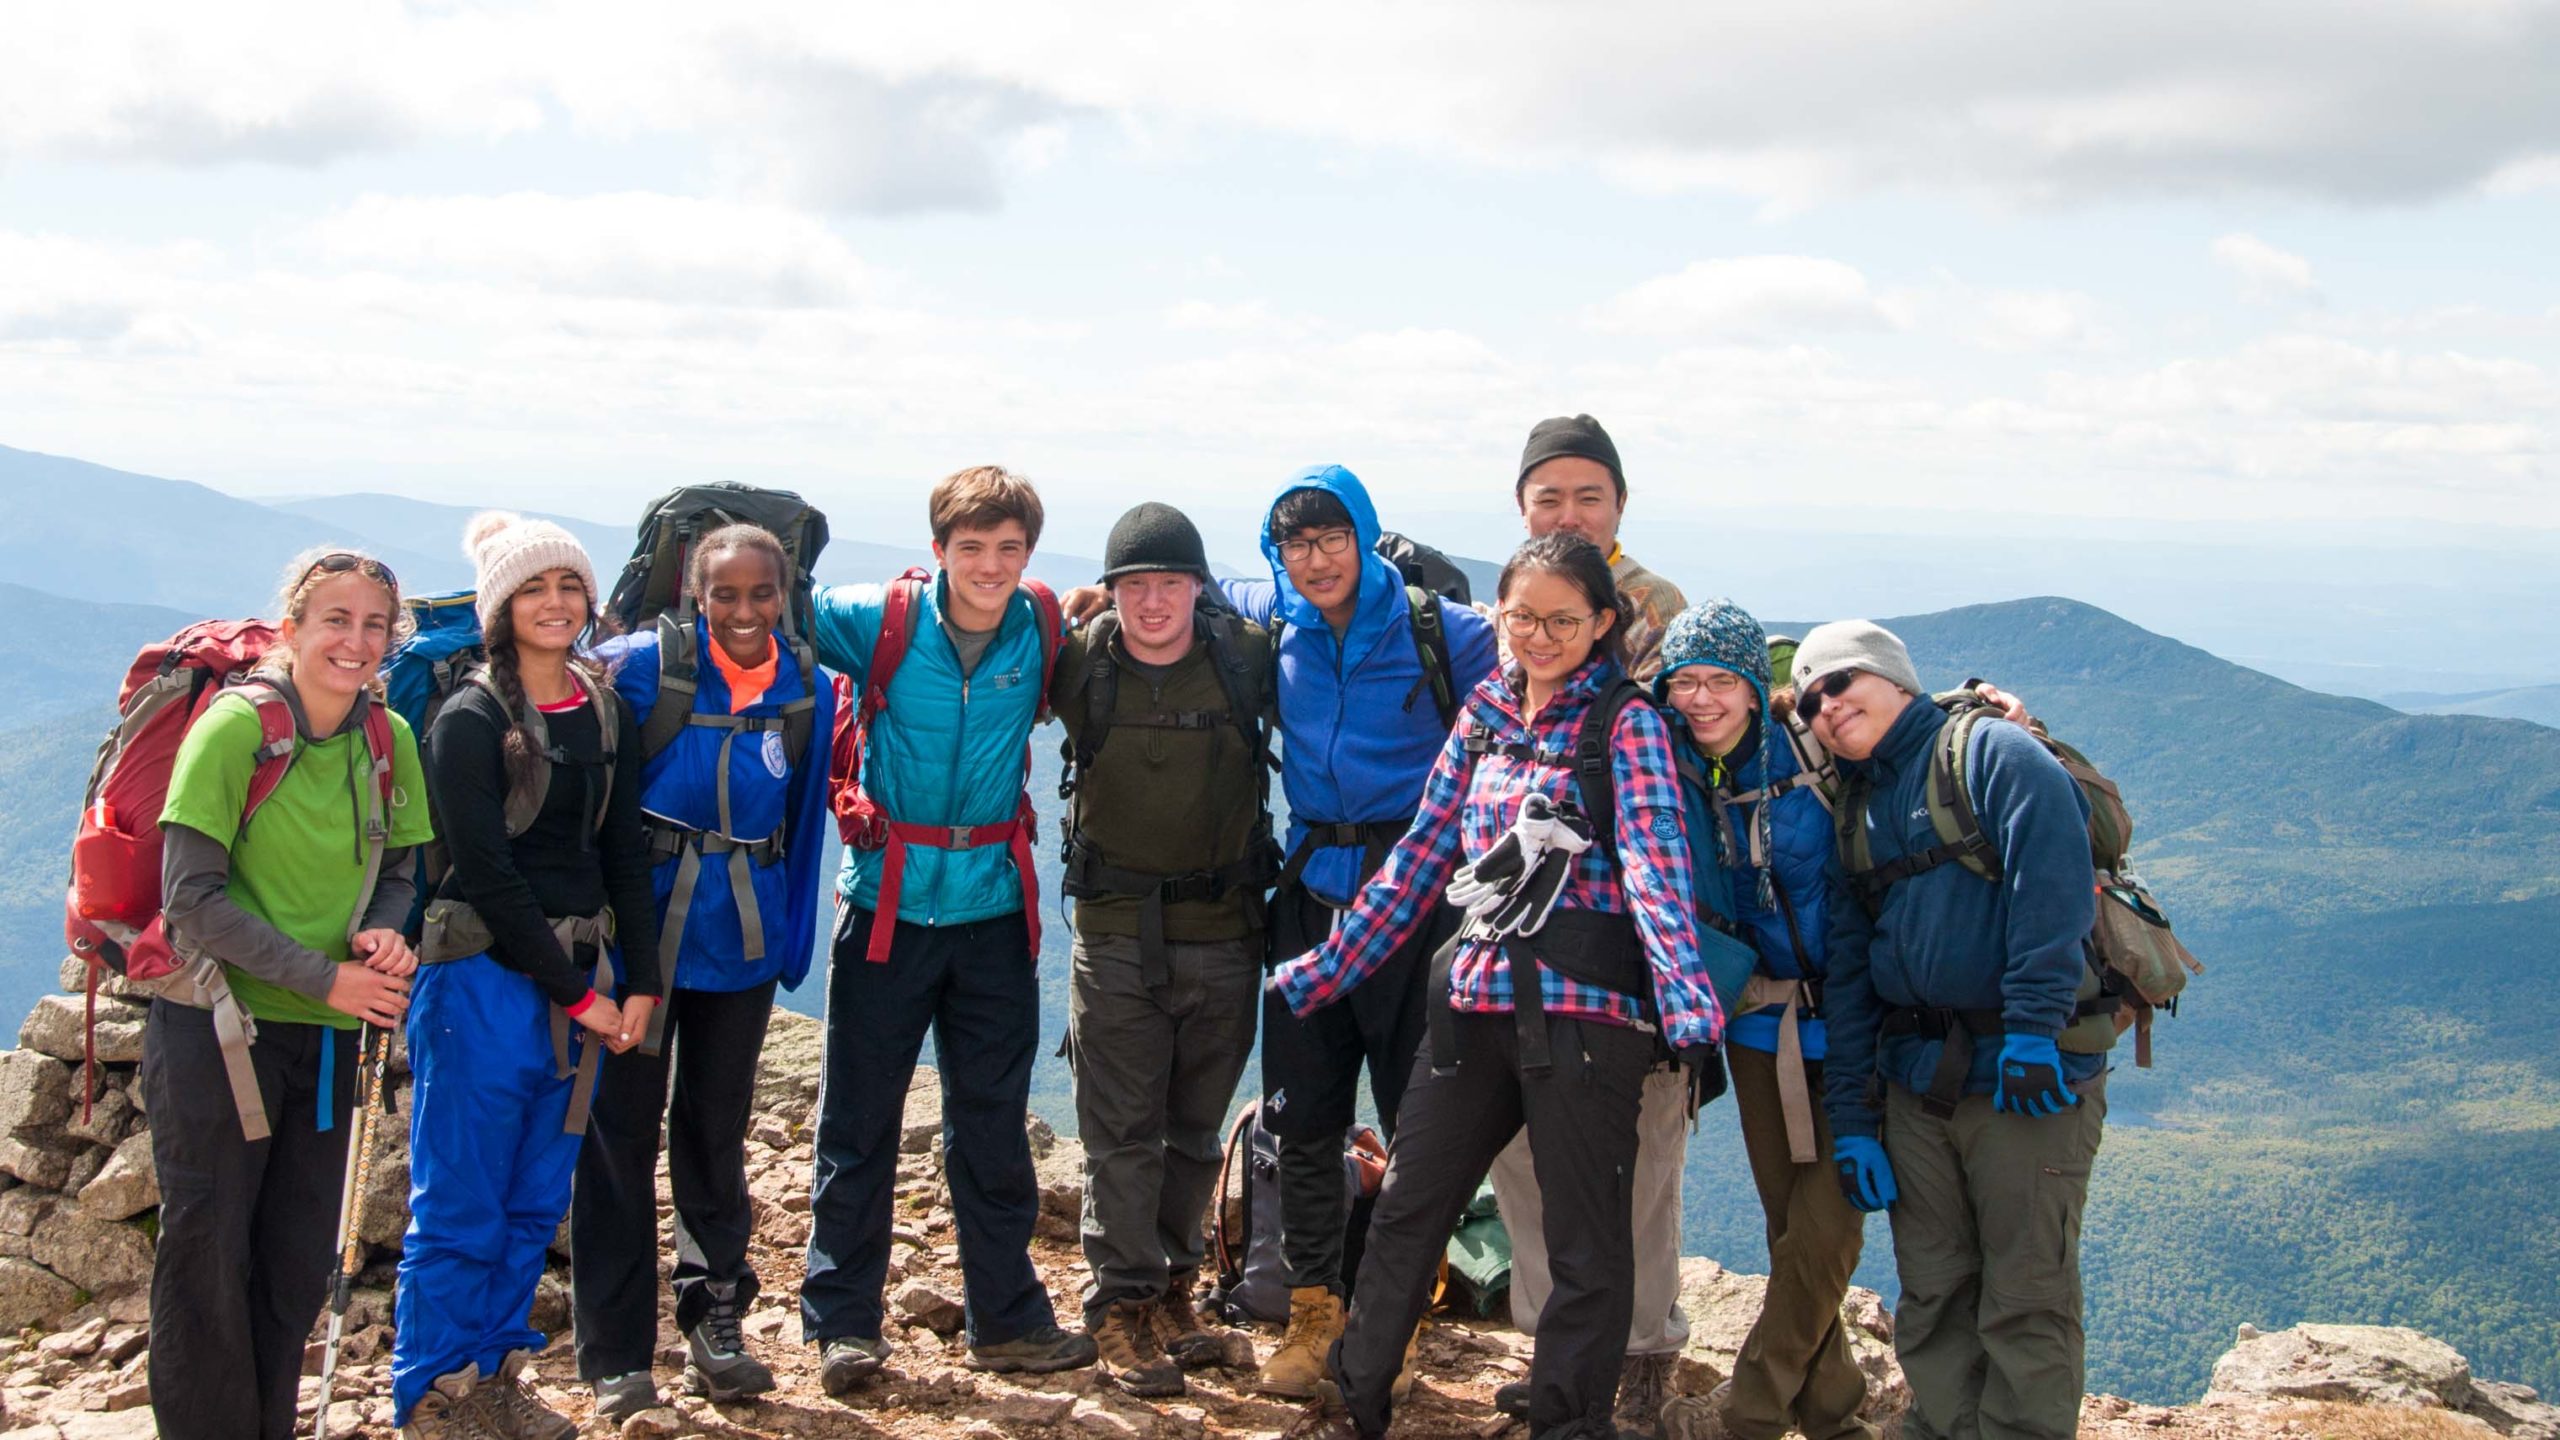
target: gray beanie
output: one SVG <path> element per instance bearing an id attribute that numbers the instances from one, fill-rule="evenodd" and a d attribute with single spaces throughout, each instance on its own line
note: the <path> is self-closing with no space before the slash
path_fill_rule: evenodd
<path id="1" fill-rule="evenodd" d="M 1795 653 L 1794 676 L 1799 689 L 1839 669 L 1854 669 L 1874 674 L 1915 696 L 1927 695 L 1902 640 L 1870 620 L 1841 620 L 1819 626 L 1806 635 Z"/>

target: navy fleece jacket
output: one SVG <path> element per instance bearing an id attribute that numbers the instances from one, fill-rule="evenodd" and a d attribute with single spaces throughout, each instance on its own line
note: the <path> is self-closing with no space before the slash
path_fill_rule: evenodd
<path id="1" fill-rule="evenodd" d="M 1870 1081 L 1875 1075 L 1918 1093 L 1926 1091 L 1943 1042 L 1910 1035 L 1878 1041 L 1877 1028 L 1885 1009 L 1912 1006 L 2000 1010 L 2007 1031 L 2055 1037 L 2068 1025 L 2086 966 L 2083 944 L 2095 921 L 2095 898 L 2085 799 L 2062 766 L 2025 729 L 1990 720 L 1975 727 L 1966 758 L 1969 791 L 1984 832 L 1999 854 L 2004 879 L 1993 884 L 1956 862 L 1943 864 L 1891 886 L 1875 920 L 1850 892 L 1835 856 L 1828 929 L 1826 1104 L 1836 1134 L 1874 1136 L 1880 1121 Z M 1873 860 L 1879 865 L 1938 843 L 1924 803 L 1930 753 L 1945 714 L 1922 698 L 1908 706 L 1867 761 L 1839 763 L 1875 784 L 1863 820 Z M 1965 1093 L 1986 1095 L 1994 1089 L 1999 1045 L 1976 1043 Z M 2103 1068 L 2103 1056 L 2065 1053 L 2065 1078 L 2078 1081 Z"/>

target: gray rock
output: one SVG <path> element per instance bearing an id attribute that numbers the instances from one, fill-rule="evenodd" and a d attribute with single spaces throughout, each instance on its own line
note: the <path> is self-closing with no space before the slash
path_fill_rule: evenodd
<path id="1" fill-rule="evenodd" d="M 70 1177 L 74 1162 L 86 1147 L 83 1143 L 55 1134 L 0 1136 L 0 1169 L 33 1187 L 58 1191 L 64 1188 Z"/>
<path id="2" fill-rule="evenodd" d="M 83 1058 L 84 1000 L 69 995 L 51 994 L 42 997 L 28 1014 L 20 1030 L 20 1045 L 63 1060 L 78 1061 Z M 102 1063 L 137 1063 L 141 1060 L 145 1007 L 129 1000 L 102 995 L 98 1001 L 95 1034 L 96 1059 Z"/>
<path id="3" fill-rule="evenodd" d="M 988 1420 L 1005 1429 L 1018 1426 L 1055 1424 L 1064 1420 L 1076 1406 L 1075 1395 L 1042 1391 L 1008 1389 L 988 1397 L 969 1407 L 966 1413 Z"/>
<path id="4" fill-rule="evenodd" d="M 79 1302 L 78 1287 L 26 1258 L 0 1255 L 0 1329 L 13 1333 L 29 1325 L 46 1324 L 71 1311 Z"/>
<path id="5" fill-rule="evenodd" d="M 32 1259 L 91 1294 L 148 1282 L 152 1268 L 152 1245 L 141 1231 L 128 1224 L 97 1220 L 71 1207 L 62 1207 L 40 1222 L 33 1233 Z"/>
<path id="6" fill-rule="evenodd" d="M 1673 1389 L 1678 1394 L 1702 1397 L 1731 1378 L 1736 1359 L 1761 1310 L 1768 1278 L 1731 1271 L 1711 1259 L 1689 1257 L 1682 1259 L 1679 1303 L 1689 1322 L 1690 1335 L 1674 1370 Z M 1910 1405 L 1910 1389 L 1892 1348 L 1890 1315 L 1875 1292 L 1853 1287 L 1843 1301 L 1842 1313 L 1853 1359 L 1867 1379 L 1868 1395 L 1860 1414 L 1882 1425 L 1902 1415 Z"/>
<path id="7" fill-rule="evenodd" d="M 0 1133 L 14 1134 L 58 1125 L 73 1114 L 71 1087 L 73 1067 L 31 1049 L 0 1051 Z"/>
<path id="8" fill-rule="evenodd" d="M 2542 1401 L 2537 1391 L 2529 1386 L 2507 1382 L 2473 1380 L 2473 1396 L 2465 1411 L 2512 1440 L 2560 1440 L 2560 1407 Z"/>
<path id="9" fill-rule="evenodd" d="M 0 1193 L 0 1234 L 30 1236 L 36 1227 L 59 1203 L 58 1197 L 34 1188 L 22 1188 Z"/>
<path id="10" fill-rule="evenodd" d="M 137 1119 L 135 1109 L 122 1087 L 102 1088 L 90 1101 L 88 1119 L 84 1122 L 81 1117 L 76 1081 L 70 1101 L 69 1118 L 61 1127 L 65 1135 L 112 1149 L 124 1141 L 132 1132 Z"/>
<path id="11" fill-rule="evenodd" d="M 88 985 L 89 964 L 77 955 L 66 955 L 59 967 L 58 976 L 61 988 L 65 993 L 85 996 Z M 112 969 L 101 966 L 98 970 L 97 993 L 102 997 L 135 998 L 128 982 Z"/>
<path id="12" fill-rule="evenodd" d="M 959 1331 L 965 1319 L 963 1304 L 924 1281 L 911 1281 L 898 1290 L 892 1302 L 896 1312 L 946 1337 Z"/>
<path id="13" fill-rule="evenodd" d="M 904 1155 L 925 1155 L 933 1152 L 941 1135 L 943 1119 L 939 1072 L 936 1068 L 920 1066 L 913 1074 L 904 1105 L 900 1149 Z"/>
<path id="14" fill-rule="evenodd" d="M 2474 1398 L 2468 1361 L 2449 1346 L 2406 1327 L 2307 1324 L 2242 1340 L 2216 1363 L 2203 1404 L 2279 1399 L 2398 1405 L 2461 1410 Z"/>
<path id="15" fill-rule="evenodd" d="M 83 1144 L 74 1157 L 61 1188 L 63 1193 L 75 1195 L 87 1186 L 103 1171 L 112 1155 L 111 1150 Z"/>
<path id="16" fill-rule="evenodd" d="M 96 1177 L 78 1191 L 78 1203 L 83 1215 L 102 1221 L 121 1221 L 159 1205 L 161 1197 L 153 1163 L 149 1131 L 138 1132 L 119 1145 Z"/>
<path id="17" fill-rule="evenodd" d="M 757 1073 L 753 1105 L 757 1112 L 768 1113 L 796 1132 L 808 1124 L 816 1100 L 824 1053 L 824 1025 L 816 1018 L 777 1008 L 771 1017 Z"/>

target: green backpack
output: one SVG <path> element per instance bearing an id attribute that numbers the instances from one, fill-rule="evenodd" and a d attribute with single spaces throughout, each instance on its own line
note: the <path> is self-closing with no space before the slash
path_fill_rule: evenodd
<path id="1" fill-rule="evenodd" d="M 2026 727 L 2079 786 L 2088 804 L 2091 854 L 2097 880 L 2097 919 L 2085 947 L 2089 961 L 2072 1024 L 2057 1039 L 2058 1048 L 2079 1054 L 2109 1051 L 2126 1028 L 2135 1030 L 2137 1067 L 2152 1065 L 2151 1031 L 2156 1011 L 2173 1013 L 2189 976 L 2205 968 L 2175 936 L 2163 909 L 2129 864 L 2133 822 L 2117 787 L 2078 749 L 2049 735 L 2040 721 Z M 2000 713 L 1976 693 L 1976 681 L 1962 688 L 1932 698 L 1947 715 L 1932 746 L 1925 804 L 1939 845 L 1880 866 L 1873 860 L 1863 821 L 1873 786 L 1864 776 L 1844 776 L 1834 820 L 1839 852 L 1852 892 L 1871 917 L 1879 913 L 1890 885 L 1950 861 L 1995 884 L 2003 877 L 1997 850 L 1984 835 L 1971 801 L 1966 761 L 1974 728 Z"/>

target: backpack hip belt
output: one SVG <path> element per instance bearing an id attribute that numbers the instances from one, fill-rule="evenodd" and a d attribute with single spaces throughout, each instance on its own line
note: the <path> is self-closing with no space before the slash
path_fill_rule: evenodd
<path id="1" fill-rule="evenodd" d="M 1818 1153 L 1799 1022 L 1817 1008 L 1807 981 L 1754 974 L 1746 984 L 1740 1002 L 1742 1014 L 1782 1004 L 1777 1055 L 1777 1082 L 1792 1164 L 1811 1164 L 1824 1158 Z"/>
<path id="2" fill-rule="evenodd" d="M 583 1135 L 587 1128 L 603 1050 L 602 1039 L 590 1036 L 580 1041 L 583 1048 L 574 1061 L 570 1055 L 574 1023 L 565 1010 L 555 1004 L 548 1007 L 555 1078 L 574 1078 L 562 1132 Z M 486 922 L 469 902 L 448 899 L 432 902 L 427 909 L 425 931 L 418 951 L 420 964 L 447 963 L 488 952 L 495 939 Z M 579 945 L 592 946 L 597 958 L 589 981 L 596 994 L 608 994 L 614 986 L 609 947 L 616 929 L 610 909 L 592 915 L 549 919 L 551 929 L 573 962 Z M 652 1034 L 661 1033 L 653 1015 Z"/>
<path id="3" fill-rule="evenodd" d="M 1154 992 L 1171 984 L 1170 958 L 1165 934 L 1164 909 L 1170 904 L 1220 900 L 1232 892 L 1258 898 L 1268 872 L 1267 851 L 1249 844 L 1249 853 L 1222 867 L 1167 876 L 1129 870 L 1107 864 L 1093 848 L 1070 842 L 1065 851 L 1062 891 L 1078 901 L 1101 897 L 1136 898 L 1139 902 L 1140 981 Z"/>
<path id="4" fill-rule="evenodd" d="M 1412 816 L 1401 819 L 1365 822 L 1304 822 L 1305 831 L 1297 847 L 1289 854 L 1275 882 L 1275 888 L 1284 890 L 1299 885 L 1304 869 L 1316 851 L 1333 848 L 1359 848 L 1364 851 L 1358 885 L 1364 885 L 1381 868 L 1389 851 L 1411 828 Z M 1350 908 L 1325 902 L 1331 908 L 1339 910 Z M 1351 898 L 1356 900 L 1357 885 Z"/>
<path id="5" fill-rule="evenodd" d="M 917 845 L 946 850 L 969 850 L 1001 845 L 1009 849 L 1018 874 L 1032 959 L 1036 965 L 1041 940 L 1037 882 L 1032 853 L 1037 821 L 1026 792 L 1016 815 L 1008 821 L 978 826 L 932 825 L 885 819 L 886 842 L 874 923 L 864 959 L 877 965 L 888 960 L 897 918 L 908 847 Z"/>
<path id="6" fill-rule="evenodd" d="M 1656 1015 L 1645 954 L 1632 916 L 1583 910 L 1558 910 L 1533 935 L 1504 937 L 1501 947 L 1510 975 L 1520 1066 L 1524 1074 L 1543 1075 L 1552 1071 L 1543 1004 L 1542 965 L 1572 980 L 1631 998 L 1649 1023 Z M 1472 921 L 1435 953 L 1430 964 L 1428 1034 L 1433 1071 L 1446 1075 L 1458 1066 L 1450 977 L 1458 950 L 1476 934 Z"/>
<path id="7" fill-rule="evenodd" d="M 1970 1071 L 1976 1038 L 1999 1038 L 2007 1034 L 2003 1012 L 1997 1009 L 1892 1006 L 1885 1009 L 1879 1021 L 1878 1038 L 1909 1036 L 1942 1041 L 1942 1049 L 1922 1101 L 1924 1112 L 1942 1120 L 1953 1115 Z M 2072 1022 L 2115 1013 L 2122 1005 L 2121 996 L 2103 992 L 2096 997 L 2076 1003 L 2070 1018 Z"/>

